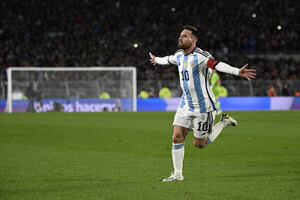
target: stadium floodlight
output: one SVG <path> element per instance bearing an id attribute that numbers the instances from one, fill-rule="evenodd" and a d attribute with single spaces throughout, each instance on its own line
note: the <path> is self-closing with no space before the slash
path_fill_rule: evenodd
<path id="1" fill-rule="evenodd" d="M 54 111 L 75 112 L 89 112 L 112 111 L 137 111 L 136 94 L 137 90 L 136 77 L 136 67 L 45 67 L 13 67 L 7 69 L 7 82 L 8 80 L 6 112 L 23 112 L 27 111 L 40 112 Z"/>

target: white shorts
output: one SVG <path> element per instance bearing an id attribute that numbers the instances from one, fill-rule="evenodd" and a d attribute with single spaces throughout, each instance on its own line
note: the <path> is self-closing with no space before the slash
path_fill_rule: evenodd
<path id="1" fill-rule="evenodd" d="M 193 129 L 194 135 L 195 137 L 200 139 L 206 137 L 212 132 L 212 128 L 214 123 L 216 112 L 217 111 L 214 111 L 206 113 L 202 113 L 194 111 L 195 112 L 188 111 L 187 109 L 183 109 L 179 107 L 176 113 L 174 118 L 173 125 L 181 126 L 186 128 Z"/>

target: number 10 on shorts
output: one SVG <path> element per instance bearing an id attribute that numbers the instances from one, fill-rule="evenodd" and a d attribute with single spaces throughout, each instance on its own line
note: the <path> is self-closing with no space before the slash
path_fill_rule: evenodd
<path id="1" fill-rule="evenodd" d="M 197 131 L 207 131 L 208 129 L 208 122 L 203 122 L 205 123 L 200 122 L 198 123 L 198 127 Z"/>

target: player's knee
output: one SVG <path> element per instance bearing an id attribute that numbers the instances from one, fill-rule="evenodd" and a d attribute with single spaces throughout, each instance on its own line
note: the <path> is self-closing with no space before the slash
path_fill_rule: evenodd
<path id="1" fill-rule="evenodd" d="M 183 136 L 176 134 L 174 134 L 172 138 L 172 142 L 174 143 L 178 143 L 176 144 L 184 142 L 184 140 Z"/>
<path id="2" fill-rule="evenodd" d="M 207 145 L 205 144 L 200 142 L 196 142 L 194 141 L 193 143 L 195 147 L 202 149 L 203 148 Z"/>

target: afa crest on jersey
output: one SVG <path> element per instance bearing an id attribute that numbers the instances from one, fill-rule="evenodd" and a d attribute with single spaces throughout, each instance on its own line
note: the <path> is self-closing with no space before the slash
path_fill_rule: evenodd
<path id="1" fill-rule="evenodd" d="M 183 68 L 185 68 L 186 69 L 188 65 L 188 64 L 185 60 L 185 62 L 183 62 Z M 189 65 L 191 68 L 194 68 L 195 66 L 194 62 L 191 62 Z"/>

